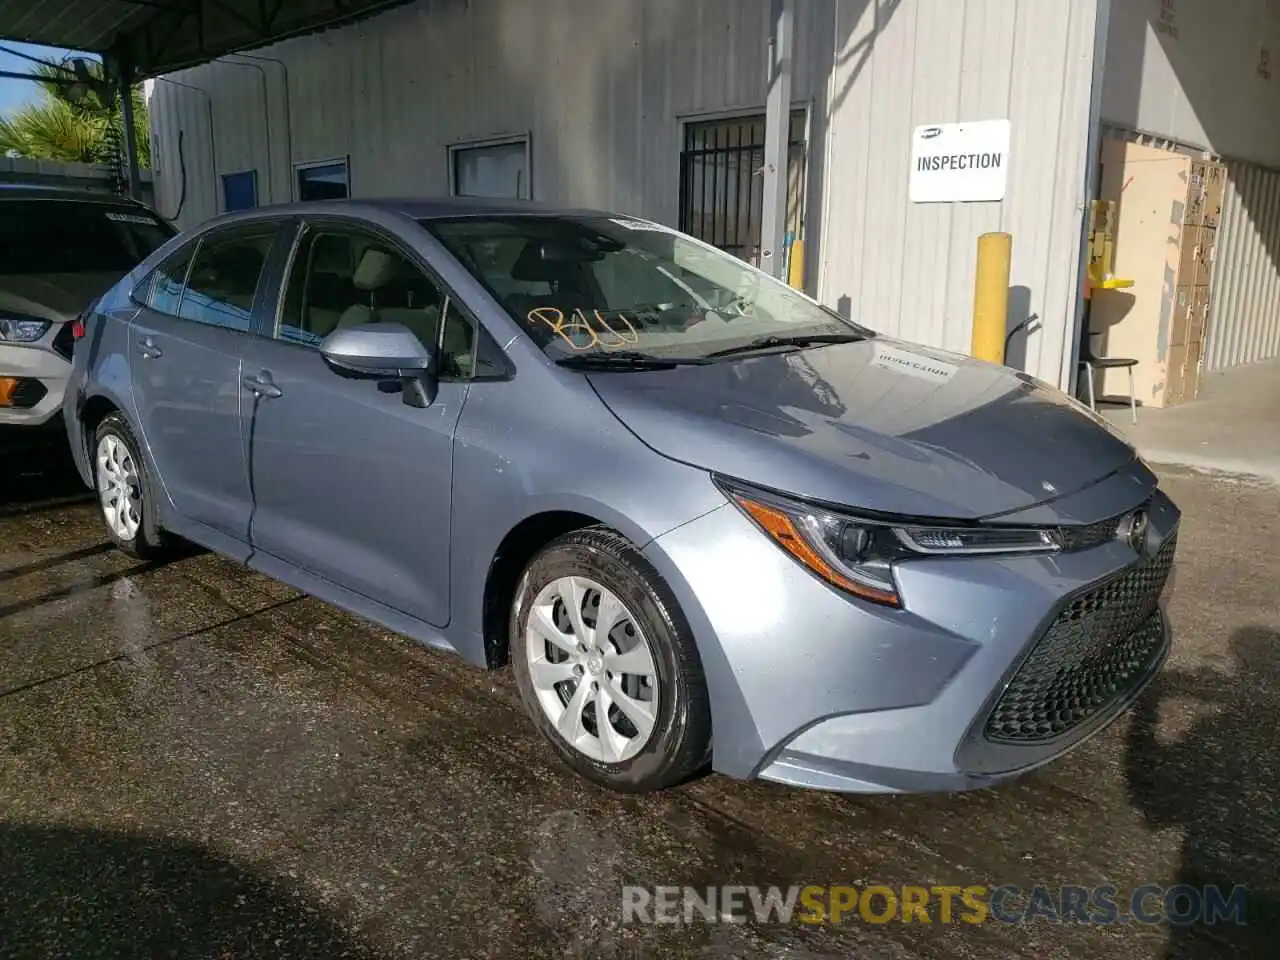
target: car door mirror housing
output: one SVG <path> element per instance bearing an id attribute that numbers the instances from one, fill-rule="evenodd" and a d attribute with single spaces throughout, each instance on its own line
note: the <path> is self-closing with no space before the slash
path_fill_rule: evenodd
<path id="1" fill-rule="evenodd" d="M 407 327 L 393 323 L 367 323 L 335 330 L 320 343 L 320 352 L 331 365 L 349 373 L 372 378 L 396 378 L 419 375 L 433 369 L 434 354 Z"/>
<path id="2" fill-rule="evenodd" d="M 412 406 L 425 406 L 430 402 L 435 378 L 436 358 L 434 350 L 424 345 L 418 337 L 405 326 L 393 323 L 366 323 L 335 330 L 320 343 L 320 352 L 330 366 L 343 375 L 372 379 L 401 381 L 404 386 L 404 402 Z"/>

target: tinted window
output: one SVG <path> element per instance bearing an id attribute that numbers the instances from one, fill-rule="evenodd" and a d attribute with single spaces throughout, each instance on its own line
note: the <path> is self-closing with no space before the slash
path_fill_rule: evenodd
<path id="1" fill-rule="evenodd" d="M 451 308 L 439 286 L 413 262 L 392 245 L 363 232 L 326 228 L 305 232 L 295 255 L 277 330 L 279 339 L 314 346 L 335 330 L 363 323 L 393 322 L 409 328 L 425 346 L 441 349 L 441 373 L 447 376 L 469 376 L 474 345 L 474 329 L 469 320 Z"/>
<path id="2" fill-rule="evenodd" d="M 177 315 L 189 265 L 196 244 L 190 244 L 171 256 L 154 270 L 150 278 L 146 302 L 149 307 L 159 312 L 171 315 Z"/>
<path id="3" fill-rule="evenodd" d="M 537 343 L 553 354 L 623 349 L 673 356 L 702 356 L 768 336 L 869 335 L 801 294 L 730 255 L 660 225 L 620 217 L 516 216 L 497 218 L 464 218 L 424 221 L 466 268 L 482 282 Z"/>
<path id="4" fill-rule="evenodd" d="M 19 275 L 67 273 L 98 273 L 125 274 L 174 235 L 172 228 L 142 208 L 90 201 L 15 199 L 0 199 L 0 275 Z"/>
<path id="5" fill-rule="evenodd" d="M 178 315 L 194 321 L 246 331 L 252 326 L 252 307 L 258 283 L 276 232 L 275 226 L 215 233 L 203 239 L 196 253 L 194 262 L 188 276 Z"/>
<path id="6" fill-rule="evenodd" d="M 341 199 L 348 197 L 349 189 L 347 165 L 344 161 L 305 167 L 297 169 L 298 191 L 298 198 L 302 201 Z"/>

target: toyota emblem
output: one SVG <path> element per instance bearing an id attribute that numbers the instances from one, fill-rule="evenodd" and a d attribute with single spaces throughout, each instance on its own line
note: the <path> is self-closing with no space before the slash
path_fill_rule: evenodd
<path id="1" fill-rule="evenodd" d="M 1147 553 L 1149 526 L 1148 514 L 1143 510 L 1139 510 L 1131 514 L 1121 526 L 1119 533 L 1121 538 L 1125 540 L 1132 549 L 1140 555 Z"/>

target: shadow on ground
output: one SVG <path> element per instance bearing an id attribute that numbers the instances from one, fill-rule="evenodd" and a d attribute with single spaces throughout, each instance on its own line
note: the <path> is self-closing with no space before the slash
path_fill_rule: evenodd
<path id="1" fill-rule="evenodd" d="M 0 427 L 0 516 L 56 509 L 71 503 L 90 500 L 91 496 L 75 469 L 65 432 L 59 420 L 56 426 L 30 427 Z"/>
<path id="2" fill-rule="evenodd" d="M 1229 921 L 1208 925 L 1199 922 L 1171 929 L 1166 958 L 1274 957 L 1280 940 L 1280 812 L 1272 801 L 1280 790 L 1280 757 L 1275 749 L 1275 728 L 1267 729 L 1280 683 L 1280 634 L 1268 629 L 1250 627 L 1237 630 L 1231 637 L 1232 672 L 1165 670 L 1138 706 L 1130 728 L 1127 755 L 1127 776 L 1132 802 L 1152 828 L 1179 828 L 1184 834 L 1180 865 L 1174 882 L 1198 889 L 1215 885 L 1225 898 L 1237 886 L 1247 887 L 1245 924 Z M 1198 715 L 1183 734 L 1167 740 L 1159 734 L 1164 721 L 1187 716 L 1188 706 Z"/>
<path id="3" fill-rule="evenodd" d="M 88 830 L 0 824 L 0 953 L 11 958 L 82 957 L 109 958 L 270 958 L 274 960 L 378 957 L 376 951 L 347 932 L 295 886 L 257 874 L 194 844 Z"/>

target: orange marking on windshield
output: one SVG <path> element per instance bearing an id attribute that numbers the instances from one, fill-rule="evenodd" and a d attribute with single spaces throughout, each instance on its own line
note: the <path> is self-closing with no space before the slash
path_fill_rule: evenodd
<path id="1" fill-rule="evenodd" d="M 593 311 L 595 320 L 604 331 L 598 330 L 581 310 L 577 310 L 567 320 L 562 310 L 552 306 L 534 307 L 526 316 L 532 322 L 540 322 L 549 328 L 575 351 L 584 352 L 597 348 L 604 350 L 614 349 L 639 343 L 639 333 L 632 322 L 621 312 L 617 317 L 625 325 L 627 332 L 616 329 L 602 315 L 600 311 Z M 609 334 L 607 339 L 601 333 Z"/>

